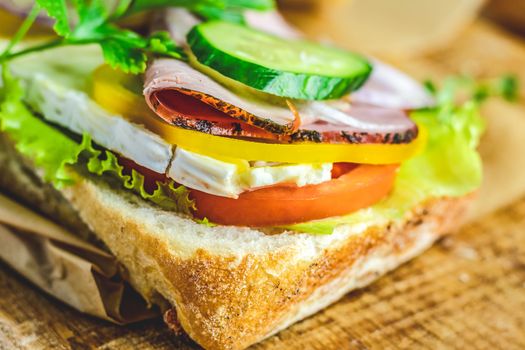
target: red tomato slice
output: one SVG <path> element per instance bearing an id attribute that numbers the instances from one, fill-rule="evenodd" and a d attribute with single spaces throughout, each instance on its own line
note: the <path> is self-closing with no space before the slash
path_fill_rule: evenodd
<path id="1" fill-rule="evenodd" d="M 197 202 L 195 216 L 202 219 L 206 218 L 214 223 L 226 225 L 259 227 L 268 226 L 286 225 L 347 214 L 374 204 L 387 195 L 392 190 L 398 165 L 359 165 L 351 163 L 335 163 L 332 172 L 332 180 L 321 184 L 298 187 L 290 184 L 276 185 L 241 194 L 238 199 L 225 198 L 190 189 L 190 196 Z M 151 193 L 157 188 L 156 182 L 166 182 L 167 178 L 164 174 L 160 174 L 141 166 L 130 160 L 119 156 L 119 162 L 125 169 L 125 173 L 130 174 L 132 168 L 145 176 L 145 189 Z"/>
<path id="2" fill-rule="evenodd" d="M 214 223 L 226 225 L 260 227 L 269 226 L 286 225 L 330 217 L 349 214 L 357 210 L 371 206 L 386 196 L 392 189 L 398 167 L 397 165 L 360 165 L 330 181 L 316 185 L 311 185 L 302 187 L 276 186 L 261 189 L 241 194 L 238 199 L 234 199 L 217 196 L 191 189 L 191 196 L 196 202 L 197 209 L 195 215 L 200 219 L 206 218 Z"/>
<path id="3" fill-rule="evenodd" d="M 332 169 L 332 179 L 336 179 L 338 178 L 359 166 L 359 164 L 351 163 L 334 163 Z"/>

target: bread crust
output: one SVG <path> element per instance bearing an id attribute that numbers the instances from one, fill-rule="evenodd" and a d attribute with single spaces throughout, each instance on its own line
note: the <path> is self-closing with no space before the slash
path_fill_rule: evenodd
<path id="1" fill-rule="evenodd" d="M 207 349 L 242 349 L 275 333 L 293 323 L 314 313 L 338 299 L 351 290 L 365 285 L 426 249 L 444 233 L 457 226 L 468 207 L 469 198 L 444 198 L 431 200 L 415 209 L 402 221 L 371 227 L 360 233 L 348 232 L 342 240 L 334 242 L 311 258 L 298 261 L 293 250 L 283 249 L 263 254 L 253 253 L 233 254 L 229 256 L 215 254 L 212 247 L 205 249 L 199 248 L 190 256 L 180 256 L 161 237 L 151 234 L 136 221 L 124 219 L 117 206 L 107 205 L 99 199 L 105 195 L 103 189 L 89 181 L 81 181 L 75 186 L 67 189 L 64 193 L 83 218 L 129 270 L 132 282 L 145 297 L 152 300 L 158 292 L 176 308 L 178 320 L 189 336 Z M 129 251 L 129 245 L 133 246 L 134 253 Z"/>
<path id="2" fill-rule="evenodd" d="M 336 301 L 349 291 L 364 286 L 425 250 L 442 235 L 459 226 L 465 216 L 472 196 L 457 198 L 434 198 L 414 208 L 402 220 L 358 228 L 346 227 L 331 235 L 321 236 L 289 232 L 277 235 L 266 235 L 255 230 L 219 227 L 208 228 L 178 214 L 165 212 L 120 189 L 112 189 L 104 182 L 78 174 L 79 180 L 74 186 L 65 189 L 60 192 L 89 227 L 109 248 L 127 269 L 130 282 L 150 302 L 163 304 L 166 300 L 172 309 L 165 318 L 175 330 L 181 325 L 187 334 L 206 349 L 242 349 L 263 339 L 314 313 Z M 15 175 L 3 178 L 39 187 L 38 182 L 23 181 L 25 174 L 0 158 L 3 174 L 11 173 Z M 0 182 L 0 186 L 11 187 L 16 184 Z M 36 188 L 27 193 L 35 193 L 40 189 Z"/>

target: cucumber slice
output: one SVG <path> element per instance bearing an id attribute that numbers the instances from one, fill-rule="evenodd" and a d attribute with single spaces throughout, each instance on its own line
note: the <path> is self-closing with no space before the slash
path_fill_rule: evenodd
<path id="1" fill-rule="evenodd" d="M 372 67 L 366 59 L 359 55 L 344 50 L 327 47 L 301 40 L 289 40 L 270 35 L 241 25 L 222 21 L 212 21 L 197 25 L 188 34 L 187 39 L 192 52 L 200 63 L 211 68 L 225 76 L 261 91 L 283 97 L 308 100 L 322 100 L 339 98 L 360 87 L 370 75 Z"/>

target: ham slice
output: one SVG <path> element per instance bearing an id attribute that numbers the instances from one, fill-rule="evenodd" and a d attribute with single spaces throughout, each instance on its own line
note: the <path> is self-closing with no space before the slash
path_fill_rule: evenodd
<path id="1" fill-rule="evenodd" d="M 247 98 L 236 93 L 220 84 L 206 75 L 195 69 L 185 62 L 173 59 L 158 59 L 147 69 L 144 94 L 152 110 L 157 111 L 158 104 L 153 102 L 162 102 L 162 96 L 158 92 L 173 90 L 193 97 L 234 118 L 276 133 L 286 133 L 291 127 L 295 119 L 295 115 L 288 107 L 280 106 L 254 98 Z"/>
<path id="2" fill-rule="evenodd" d="M 148 69 L 146 74 L 144 94 L 149 105 L 160 117 L 177 126 L 223 136 L 231 136 L 264 139 L 280 142 L 301 142 L 306 141 L 336 143 L 410 143 L 417 135 L 417 127 L 410 119 L 404 110 L 362 103 L 352 103 L 347 99 L 325 102 L 294 101 L 290 102 L 278 97 L 260 98 L 264 95 L 251 93 L 249 88 L 241 92 L 225 86 L 184 62 L 173 59 L 156 59 Z M 173 38 L 179 45 L 186 46 L 185 35 L 198 20 L 182 8 L 167 11 L 166 22 Z"/>
<path id="3" fill-rule="evenodd" d="M 372 59 L 373 70 L 371 75 L 365 84 L 358 90 L 352 94 L 352 101 L 355 103 L 360 103 L 373 105 L 377 105 L 388 108 L 399 109 L 416 109 L 434 106 L 436 102 L 421 85 L 410 77 L 402 72 L 378 60 Z"/>

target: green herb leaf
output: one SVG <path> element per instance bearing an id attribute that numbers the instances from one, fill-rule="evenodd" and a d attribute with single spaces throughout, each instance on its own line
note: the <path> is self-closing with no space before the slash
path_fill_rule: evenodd
<path id="1" fill-rule="evenodd" d="M 177 47 L 166 32 L 157 32 L 148 37 L 144 37 L 132 31 L 118 27 L 113 21 L 111 10 L 103 0 L 72 0 L 70 10 L 76 12 L 76 24 L 71 29 L 68 20 L 68 2 L 64 0 L 38 0 L 38 6 L 47 11 L 48 15 L 56 20 L 55 31 L 64 38 L 46 42 L 12 53 L 8 52 L 0 57 L 0 61 L 6 61 L 22 55 L 55 47 L 67 45 L 99 44 L 102 48 L 105 60 L 114 68 L 119 68 L 126 72 L 137 74 L 145 71 L 149 56 L 154 55 L 166 56 L 181 59 L 186 59 L 181 49 Z M 124 1 L 129 7 L 130 0 L 121 0 L 119 4 Z M 118 5 L 117 10 L 121 12 L 123 6 Z"/>
<path id="2" fill-rule="evenodd" d="M 244 18 L 243 11 L 238 9 L 223 9 L 214 7 L 204 6 L 198 6 L 193 9 L 194 13 L 207 20 L 221 20 L 241 24 L 245 24 L 245 20 Z"/>
<path id="3" fill-rule="evenodd" d="M 275 0 L 135 0 L 130 7 L 128 13 L 134 13 L 146 10 L 162 7 L 183 7 L 193 11 L 197 9 L 203 10 L 205 9 L 217 13 L 217 11 L 243 10 L 250 9 L 262 11 L 275 9 Z"/>
<path id="4" fill-rule="evenodd" d="M 30 29 L 37 18 L 40 12 L 40 6 L 37 4 L 33 6 L 33 7 L 19 28 L 3 51 L 0 55 L 0 62 L 6 61 L 6 57 L 10 55 L 12 50 L 25 36 Z"/>
<path id="5" fill-rule="evenodd" d="M 149 37 L 143 37 L 133 31 L 122 29 L 110 22 L 110 14 L 102 0 L 92 0 L 89 4 L 84 1 L 76 0 L 76 6 L 79 18 L 79 22 L 68 39 L 69 43 L 98 42 L 102 48 L 105 59 L 108 64 L 114 68 L 119 68 L 126 72 L 135 74 L 143 72 L 147 67 L 148 54 L 154 54 L 172 57 L 180 59 L 183 58 L 182 50 L 177 47 L 170 38 L 168 34 L 163 32 L 156 33 Z"/>
<path id="6" fill-rule="evenodd" d="M 150 35 L 148 38 L 147 50 L 152 53 L 175 58 L 184 58 L 185 60 L 185 55 L 183 49 L 175 45 L 168 32 L 162 31 L 157 31 Z"/>
<path id="7" fill-rule="evenodd" d="M 509 101 L 513 101 L 517 99 L 519 90 L 519 85 L 517 77 L 511 73 L 495 79 L 478 79 L 468 76 L 456 76 L 445 79 L 440 90 L 434 83 L 430 81 L 423 82 L 426 89 L 436 97 L 438 104 L 442 106 L 447 104 L 452 105 L 460 101 L 474 100 L 478 102 L 482 102 L 491 97 L 501 97 Z"/>
<path id="8" fill-rule="evenodd" d="M 437 87 L 436 87 L 435 83 L 430 80 L 427 80 L 423 82 L 424 89 L 425 88 L 430 94 L 435 95 L 436 95 L 437 91 Z"/>
<path id="9" fill-rule="evenodd" d="M 155 54 L 180 59 L 185 57 L 181 49 L 176 46 L 169 37 L 169 34 L 165 32 L 158 32 L 147 38 L 144 38 L 131 31 L 116 30 L 113 26 L 108 25 L 104 28 L 98 28 L 104 30 L 106 37 L 100 42 L 106 62 L 114 68 L 119 68 L 125 72 L 135 74 L 143 72 L 147 67 L 148 54 Z"/>
<path id="10" fill-rule="evenodd" d="M 265 10 L 270 10 L 275 8 L 275 0 L 223 0 L 225 8 L 245 8 L 264 11 Z"/>
<path id="11" fill-rule="evenodd" d="M 263 11 L 275 9 L 275 0 L 136 0 L 131 5 L 127 14 L 131 14 L 141 11 L 162 7 L 183 7 L 197 14 L 207 20 L 223 20 L 242 24 L 245 23 L 243 12 L 246 10 L 254 10 Z"/>
<path id="12" fill-rule="evenodd" d="M 508 74 L 502 77 L 498 83 L 498 89 L 501 95 L 506 99 L 510 101 L 515 101 L 518 97 L 519 84 L 518 79 L 515 75 Z"/>
<path id="13" fill-rule="evenodd" d="M 223 19 L 240 23 L 244 21 L 242 11 L 246 9 L 266 10 L 273 8 L 275 4 L 273 0 L 137 0 L 120 0 L 110 8 L 104 0 L 37 0 L 37 5 L 47 12 L 49 16 L 55 19 L 54 29 L 62 39 L 45 42 L 13 53 L 7 52 L 0 57 L 0 61 L 4 62 L 19 56 L 60 46 L 68 45 L 99 44 L 104 52 L 105 61 L 114 68 L 119 68 L 126 72 L 137 74 L 145 71 L 149 56 L 154 55 L 166 56 L 179 59 L 186 59 L 182 49 L 176 46 L 167 33 L 163 32 L 156 33 L 148 37 L 144 37 L 132 31 L 120 28 L 113 22 L 124 15 L 163 6 L 177 6 L 184 7 L 197 12 L 206 18 L 215 19 Z M 71 11 L 74 15 L 76 25 L 72 26 L 72 22 L 68 15 Z M 28 30 L 21 30 L 21 37 Z M 28 21 L 29 26 L 33 21 Z"/>
<path id="14" fill-rule="evenodd" d="M 41 7 L 46 10 L 49 16 L 56 20 L 55 24 L 53 28 L 58 35 L 62 36 L 67 37 L 71 31 L 68 20 L 68 9 L 67 5 L 66 0 L 36 0 L 36 3 Z"/>

